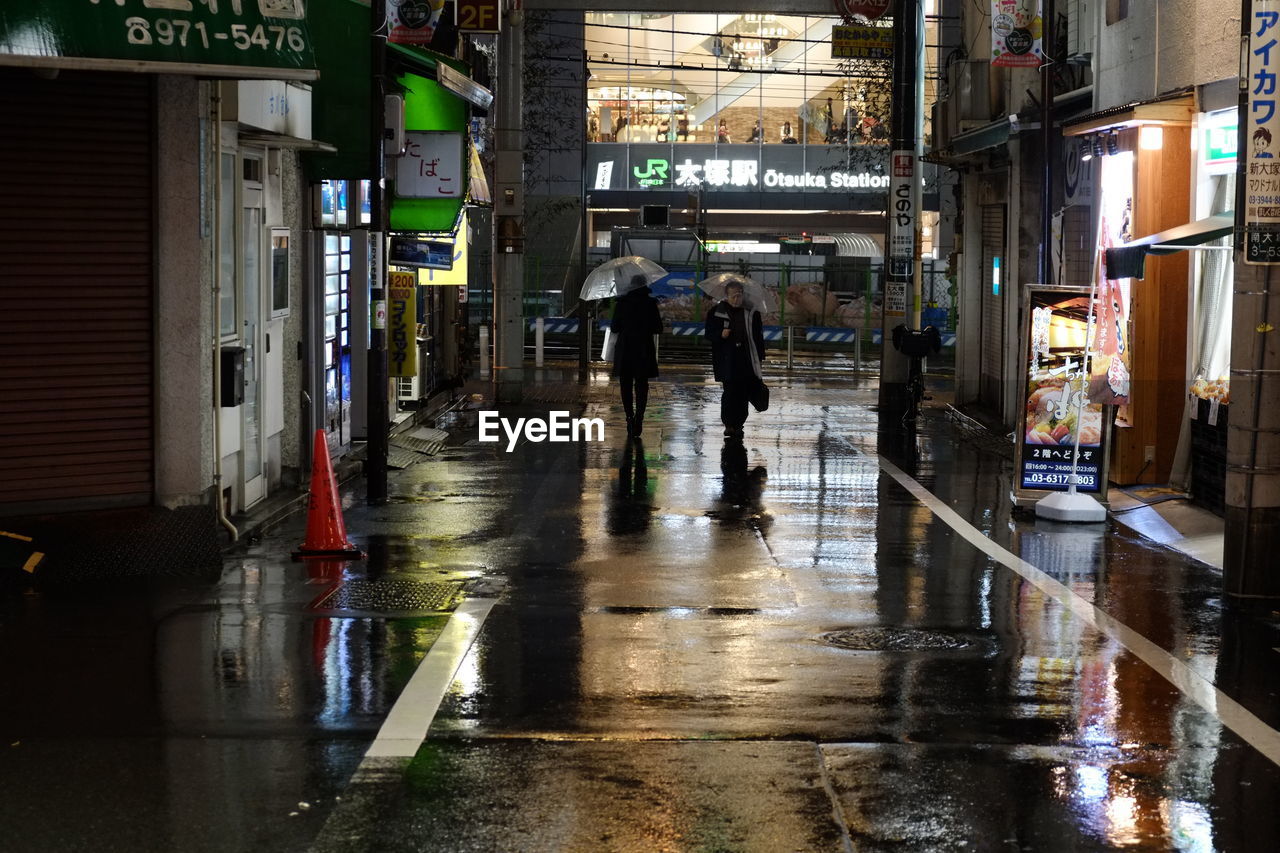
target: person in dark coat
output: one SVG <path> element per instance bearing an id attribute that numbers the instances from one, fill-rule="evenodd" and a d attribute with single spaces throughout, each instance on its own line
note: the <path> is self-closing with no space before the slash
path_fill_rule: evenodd
<path id="1" fill-rule="evenodd" d="M 711 344 L 714 378 L 722 383 L 721 415 L 726 437 L 741 438 L 748 413 L 748 405 L 753 393 L 762 381 L 761 363 L 764 351 L 763 324 L 760 312 L 745 300 L 743 283 L 732 280 L 725 285 L 725 297 L 706 314 L 704 333 Z"/>
<path id="2" fill-rule="evenodd" d="M 610 328 L 617 337 L 614 353 L 612 375 L 619 379 L 623 407 L 626 415 L 628 436 L 640 437 L 648 395 L 648 380 L 658 376 L 657 352 L 653 336 L 662 332 L 662 321 L 658 306 L 643 276 L 637 275 L 632 280 L 633 288 L 617 299 Z"/>

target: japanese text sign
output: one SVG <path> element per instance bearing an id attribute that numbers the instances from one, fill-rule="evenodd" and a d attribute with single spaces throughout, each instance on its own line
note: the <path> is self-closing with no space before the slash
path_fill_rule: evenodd
<path id="1" fill-rule="evenodd" d="M 444 4 L 444 0 L 386 0 L 386 10 L 389 27 L 388 42 L 415 45 L 429 45 L 432 41 Z"/>
<path id="2" fill-rule="evenodd" d="M 463 134 L 458 132 L 407 132 L 405 154 L 397 159 L 395 174 L 395 195 L 402 198 L 457 198 L 463 195 L 465 188 L 462 166 Z"/>
<path id="3" fill-rule="evenodd" d="M 120 60 L 132 70 L 164 70 L 162 65 L 198 65 L 203 73 L 215 76 L 268 77 L 279 79 L 314 79 L 317 75 L 304 0 L 66 0 L 56 3 L 8 3 L 0 20 L 0 64 L 10 55 L 55 64 L 67 59 Z"/>
<path id="4" fill-rule="evenodd" d="M 1042 21 L 1039 0 L 991 0 L 992 47 L 991 66 L 1022 67 L 1038 68 L 1042 61 Z"/>
<path id="5" fill-rule="evenodd" d="M 891 59 L 893 55 L 893 46 L 894 32 L 892 28 L 863 26 L 833 26 L 831 58 Z"/>
<path id="6" fill-rule="evenodd" d="M 1075 468 L 1077 490 L 1084 492 L 1103 491 L 1106 432 L 1103 426 L 1103 406 L 1089 402 L 1086 389 L 1088 379 L 1084 367 L 1089 302 L 1086 288 L 1037 286 L 1024 287 L 1030 312 L 1026 328 L 1025 352 L 1028 357 L 1023 411 L 1019 415 L 1018 489 L 1064 492 L 1070 486 L 1078 433 L 1079 456 Z"/>
<path id="7" fill-rule="evenodd" d="M 1250 263 L 1280 264 L 1280 154 L 1280 115 L 1277 111 L 1280 99 L 1277 83 L 1280 72 L 1280 0 L 1252 0 L 1249 24 L 1247 100 L 1244 136 L 1246 148 L 1246 176 L 1244 217 L 1245 241 L 1245 261 Z"/>
<path id="8" fill-rule="evenodd" d="M 387 340 L 387 351 L 389 375 L 397 377 L 411 377 L 417 374 L 416 299 L 415 274 L 401 271 L 388 271 L 389 321 Z"/>

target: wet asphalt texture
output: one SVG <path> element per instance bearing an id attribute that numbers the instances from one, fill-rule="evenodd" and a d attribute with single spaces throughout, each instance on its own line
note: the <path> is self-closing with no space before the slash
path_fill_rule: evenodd
<path id="1" fill-rule="evenodd" d="M 5 677 L 0 695 L 0 849 L 8 851 L 518 851 L 1265 850 L 1280 849 L 1280 768 L 1119 643 L 966 541 L 878 466 L 883 455 L 984 534 L 1183 662 L 1273 728 L 1280 725 L 1280 634 L 1272 623 L 1223 610 L 1217 571 L 1116 525 L 1060 526 L 1011 510 L 1009 456 L 964 434 L 933 400 L 915 432 L 878 429 L 871 375 L 830 371 L 771 376 L 772 408 L 750 416 L 742 443 L 725 440 L 718 418 L 719 389 L 702 369 L 666 367 L 653 386 L 642 440 L 628 442 L 615 386 L 600 372 L 584 387 L 558 371 L 531 371 L 520 406 L 478 402 L 441 417 L 445 447 L 390 476 L 388 504 L 367 507 L 359 478 L 341 487 L 347 533 L 369 556 L 352 562 L 292 562 L 307 522 L 303 512 L 224 556 L 221 576 L 53 590 L 5 587 L 0 630 Z M 361 760 L 457 601 L 483 596 L 496 600 L 415 757 Z M 558 409 L 606 420 L 605 442 L 475 444 L 478 407 L 527 418 Z"/>

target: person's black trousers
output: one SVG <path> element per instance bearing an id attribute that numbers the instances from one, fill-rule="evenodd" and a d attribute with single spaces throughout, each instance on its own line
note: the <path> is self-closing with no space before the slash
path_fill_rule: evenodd
<path id="1" fill-rule="evenodd" d="M 642 419 L 646 408 L 649 388 L 647 378 L 628 374 L 620 374 L 619 380 L 622 402 L 625 414 L 629 422 L 638 418 Z M 633 390 L 634 392 L 634 405 L 633 402 Z"/>
<path id="2" fill-rule="evenodd" d="M 747 419 L 750 393 L 754 382 L 754 376 L 749 379 L 739 378 L 723 383 L 722 387 L 721 410 L 722 423 L 728 428 L 735 429 L 741 429 Z"/>

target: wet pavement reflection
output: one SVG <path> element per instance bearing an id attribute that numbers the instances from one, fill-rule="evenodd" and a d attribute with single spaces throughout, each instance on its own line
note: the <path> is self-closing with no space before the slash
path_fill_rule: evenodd
<path id="1" fill-rule="evenodd" d="M 567 408 L 608 422 L 605 443 L 523 443 L 512 452 L 475 442 L 476 406 L 463 407 L 441 422 L 453 438 L 439 455 L 393 474 L 390 503 L 368 508 L 358 486 L 343 489 L 345 523 L 366 561 L 291 563 L 304 519 L 295 518 L 229 558 L 219 585 L 158 588 L 68 600 L 33 594 L 6 599 L 0 633 L 14 686 L 0 714 L 10 748 L 0 782 L 0 836 L 24 839 L 14 850 L 87 846 L 111 829 L 121 838 L 95 849 L 532 850 L 1260 850 L 1280 846 L 1280 772 L 1247 738 L 1231 729 L 1116 639 L 981 549 L 882 470 L 884 456 L 978 531 L 1183 663 L 1272 728 L 1280 724 L 1277 626 L 1222 610 L 1217 571 L 1116 525 L 1064 526 L 1013 512 L 1009 458 L 955 430 L 936 401 L 913 431 L 877 428 L 874 385 L 853 373 L 799 373 L 774 379 L 770 411 L 751 415 L 742 440 L 724 439 L 718 419 L 718 388 L 703 371 L 665 371 L 653 387 L 643 440 L 626 440 L 615 389 L 601 376 L 582 387 L 549 371 L 535 378 L 517 414 Z M 362 756 L 450 617 L 427 606 L 492 582 L 504 589 L 455 675 L 422 749 L 400 763 L 362 764 Z M 865 647 L 832 641 L 849 633 L 891 644 Z"/>

